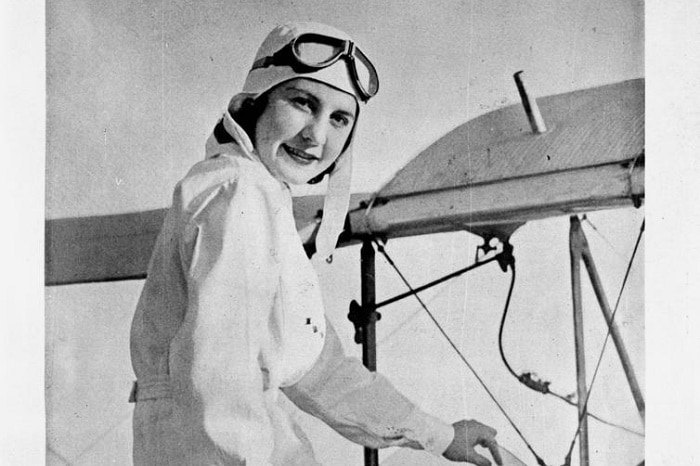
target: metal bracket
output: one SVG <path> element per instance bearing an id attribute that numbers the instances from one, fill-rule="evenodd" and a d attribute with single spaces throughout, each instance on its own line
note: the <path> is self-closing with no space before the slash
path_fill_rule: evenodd
<path id="1" fill-rule="evenodd" d="M 350 304 L 349 312 L 347 318 L 353 323 L 355 330 L 354 340 L 357 344 L 361 344 L 363 342 L 364 334 L 364 329 L 369 325 L 380 320 L 381 318 L 381 314 L 375 310 L 370 310 L 366 309 L 355 300 L 353 300 Z"/>

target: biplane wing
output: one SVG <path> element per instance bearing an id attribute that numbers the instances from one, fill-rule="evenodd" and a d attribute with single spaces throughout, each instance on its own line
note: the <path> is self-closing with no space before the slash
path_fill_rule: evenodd
<path id="1" fill-rule="evenodd" d="M 467 230 L 482 236 L 487 242 L 495 236 L 504 241 L 520 226 L 529 220 L 639 204 L 644 200 L 644 79 L 638 79 L 541 98 L 536 101 L 547 128 L 537 132 L 523 106 L 513 105 L 485 114 L 454 129 L 419 154 L 377 193 L 353 195 L 345 231 L 340 239 L 340 246 L 363 241 L 361 253 L 363 315 L 356 320 L 356 336 L 362 334 L 363 362 L 373 368 L 377 361 L 364 360 L 364 354 L 376 356 L 374 308 L 379 307 L 374 298 L 374 256 L 373 239 Z M 115 215 L 46 220 L 45 281 L 47 285 L 121 280 L 145 277 L 150 256 L 166 213 L 165 209 Z M 294 198 L 294 214 L 304 247 L 311 248 L 322 215 L 323 195 Z M 643 419 L 643 399 L 621 343 L 606 303 L 600 302 Z M 582 248 L 577 246 L 577 260 L 572 259 L 572 271 L 582 256 Z M 505 464 L 525 464 L 510 454 Z M 572 281 L 575 292 L 580 294 L 580 277 Z M 581 313 L 580 302 L 574 302 L 574 313 Z M 587 445 L 587 438 L 582 432 L 580 443 Z M 585 390 L 579 389 L 579 399 L 585 399 Z M 586 377 L 577 373 L 579 384 Z"/>
<path id="2" fill-rule="evenodd" d="M 47 220 L 45 224 L 45 285 L 57 285 L 145 278 L 149 259 L 168 209 L 156 209 L 131 213 L 77 218 L 67 218 Z M 293 205 L 296 224 L 305 245 L 312 245 L 323 207 L 323 195 L 295 197 Z M 353 194 L 350 204 L 351 208 L 370 198 L 371 194 Z"/>
<path id="3" fill-rule="evenodd" d="M 419 154 L 376 194 L 356 194 L 352 197 L 347 231 L 341 236 L 340 246 L 351 244 L 370 234 L 396 237 L 466 229 L 485 237 L 507 237 L 527 220 L 628 205 L 638 202 L 644 197 L 644 80 L 639 79 L 537 99 L 549 130 L 541 134 L 531 133 L 521 105 L 512 105 L 480 116 L 454 129 Z M 45 280 L 47 285 L 145 278 L 148 261 L 166 211 L 161 209 L 117 215 L 46 220 Z M 323 196 L 307 196 L 294 199 L 295 219 L 305 245 L 311 245 L 323 206 Z"/>
<path id="4" fill-rule="evenodd" d="M 644 79 L 637 79 L 614 84 L 546 97 L 537 100 L 548 129 L 539 135 L 531 131 L 522 105 L 512 105 L 480 116 L 456 128 L 438 140 L 406 165 L 374 198 L 370 209 L 350 213 L 353 235 L 372 233 L 390 237 L 469 229 L 476 233 L 507 237 L 518 226 L 529 220 L 623 206 L 641 202 L 644 194 Z"/>

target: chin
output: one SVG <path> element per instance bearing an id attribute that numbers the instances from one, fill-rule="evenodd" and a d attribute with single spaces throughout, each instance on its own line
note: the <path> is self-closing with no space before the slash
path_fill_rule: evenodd
<path id="1" fill-rule="evenodd" d="M 303 185 L 308 183 L 308 181 L 318 175 L 322 170 L 317 167 L 310 166 L 304 167 L 300 167 L 293 163 L 285 163 L 278 166 L 277 174 L 279 173 L 281 180 L 288 184 L 297 185 Z"/>
<path id="2" fill-rule="evenodd" d="M 310 174 L 305 171 L 300 173 L 298 170 L 291 170 L 281 169 L 279 172 L 281 181 L 291 185 L 305 185 L 308 181 L 314 177 L 313 173 Z"/>

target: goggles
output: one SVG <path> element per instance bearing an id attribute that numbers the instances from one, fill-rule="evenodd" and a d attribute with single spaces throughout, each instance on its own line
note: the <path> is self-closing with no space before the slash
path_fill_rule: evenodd
<path id="1" fill-rule="evenodd" d="M 362 100 L 366 102 L 377 93 L 379 85 L 377 72 L 368 58 L 352 41 L 336 38 L 314 33 L 305 33 L 298 36 L 271 56 L 264 57 L 254 62 L 252 70 L 274 66 L 290 66 L 295 72 L 300 74 L 314 72 L 332 65 L 342 58 L 347 64 L 352 81 Z"/>

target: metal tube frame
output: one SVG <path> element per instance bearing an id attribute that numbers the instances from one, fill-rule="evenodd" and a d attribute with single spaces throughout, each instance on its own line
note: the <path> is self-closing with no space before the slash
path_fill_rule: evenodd
<path id="1" fill-rule="evenodd" d="M 645 404 L 643 395 L 621 335 L 613 319 L 613 314 L 609 305 L 585 235 L 581 227 L 580 221 L 577 216 L 570 216 L 570 247 L 572 291 L 577 370 L 577 386 L 579 413 L 580 419 L 585 406 L 587 396 L 584 350 L 580 262 L 583 261 L 593 289 L 614 343 L 632 394 L 642 421 L 645 419 Z M 581 422 L 580 431 L 580 466 L 589 466 L 587 420 L 584 416 Z"/>
<path id="2" fill-rule="evenodd" d="M 636 405 L 640 416 L 643 422 L 645 419 L 645 401 L 633 367 L 629 356 L 618 328 L 613 319 L 613 312 L 610 307 L 598 273 L 586 238 L 581 230 L 582 258 L 587 270 L 598 302 L 610 332 L 611 337 L 615 346 Z"/>
<path id="3" fill-rule="evenodd" d="M 375 372 L 377 368 L 376 353 L 376 326 L 377 314 L 375 310 L 376 298 L 375 271 L 375 251 L 370 238 L 364 240 L 361 250 L 361 289 L 362 311 L 369 313 L 364 320 L 360 333 L 361 337 L 363 363 L 370 371 Z M 379 466 L 378 454 L 378 450 L 372 448 L 364 447 L 364 462 L 365 466 Z"/>
<path id="4" fill-rule="evenodd" d="M 611 311 L 586 238 L 576 215 L 570 217 L 569 250 L 570 254 L 573 316 L 576 358 L 578 406 L 580 422 L 579 444 L 580 466 L 589 466 L 589 446 L 587 417 L 583 413 L 587 396 L 581 279 L 580 263 L 583 261 L 597 299 L 619 356 L 633 396 L 642 420 L 645 416 L 645 406 L 643 397 L 622 338 L 617 327 L 612 319 L 613 315 Z M 375 372 L 377 368 L 376 349 L 376 323 L 379 315 L 376 311 L 375 252 L 371 238 L 364 239 L 361 251 L 361 287 L 362 311 L 367 313 L 359 333 L 363 356 L 363 364 L 371 371 Z M 364 447 L 364 466 L 379 466 L 378 449 Z"/>
<path id="5" fill-rule="evenodd" d="M 589 456 L 588 425 L 587 418 L 584 414 L 587 389 L 586 384 L 585 354 L 584 341 L 583 316 L 580 263 L 582 258 L 582 248 L 580 223 L 577 216 L 570 216 L 569 250 L 570 256 L 573 312 L 576 364 L 578 408 L 580 422 L 579 429 L 579 444 L 580 466 L 589 466 Z"/>

